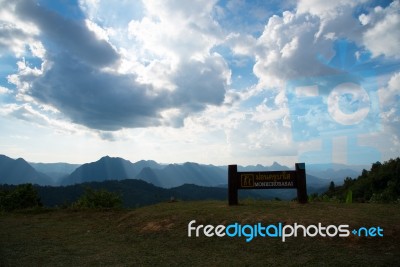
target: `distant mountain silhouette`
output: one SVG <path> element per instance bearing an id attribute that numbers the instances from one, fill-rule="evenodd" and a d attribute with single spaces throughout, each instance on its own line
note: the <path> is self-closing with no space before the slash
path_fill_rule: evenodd
<path id="1" fill-rule="evenodd" d="M 45 174 L 51 178 L 53 182 L 53 185 L 59 185 L 61 181 L 62 180 L 67 176 L 71 174 L 74 170 L 80 166 L 80 164 L 58 163 L 28 163 L 37 171 Z"/>
<path id="2" fill-rule="evenodd" d="M 186 183 L 204 186 L 215 186 L 226 183 L 226 170 L 210 165 L 201 165 L 196 163 L 172 164 L 164 166 L 159 164 L 154 161 L 139 161 L 135 163 L 123 159 L 106 156 L 95 162 L 84 164 L 79 167 L 61 182 L 66 185 L 95 181 L 131 179 L 136 178 L 164 188 L 168 188 L 180 186 Z"/>
<path id="3" fill-rule="evenodd" d="M 142 170 L 144 168 L 148 167 L 154 169 L 161 169 L 165 167 L 165 165 L 160 164 L 153 160 L 141 160 L 132 164 L 134 165 L 136 170 Z"/>
<path id="4" fill-rule="evenodd" d="M 336 185 L 340 185 L 344 183 L 344 178 L 348 177 L 355 178 L 361 173 L 351 169 L 346 168 L 348 169 L 342 169 L 338 170 L 330 169 L 322 170 L 320 171 L 312 169 L 308 170 L 308 174 L 309 173 L 315 176 L 320 177 L 325 180 L 333 181 Z"/>
<path id="5" fill-rule="evenodd" d="M 274 163 L 270 166 L 264 166 L 260 164 L 253 166 L 255 165 L 245 166 L 238 166 L 238 171 L 277 171 L 292 170 L 286 166 L 280 165 L 280 164 L 276 162 L 272 162 Z"/>
<path id="6" fill-rule="evenodd" d="M 44 185 L 52 184 L 52 180 L 44 174 L 36 171 L 31 165 L 22 158 L 14 159 L 8 157 L 4 155 L 0 155 L 0 184 L 17 184 L 28 183 Z"/>
<path id="7" fill-rule="evenodd" d="M 83 164 L 62 181 L 62 185 L 68 185 L 86 182 L 97 181 L 114 180 L 131 179 L 135 177 L 142 169 L 150 166 L 155 169 L 162 167 L 154 161 L 138 161 L 137 163 L 133 163 L 127 160 L 117 157 L 113 157 L 105 156 L 95 162 Z"/>
<path id="8" fill-rule="evenodd" d="M 31 163 L 37 170 L 33 169 L 24 159 L 13 160 L 3 155 L 0 160 L 0 183 L 4 183 L 17 184 L 25 182 L 30 182 L 45 185 L 72 185 L 86 182 L 131 179 L 140 179 L 160 187 L 167 188 L 178 187 L 185 184 L 192 184 L 200 186 L 215 187 L 227 187 L 227 166 L 223 166 L 205 165 L 191 162 L 187 162 L 182 164 L 160 164 L 151 160 L 143 160 L 133 163 L 122 158 L 105 156 L 94 162 L 88 163 L 81 165 L 62 163 Z M 330 181 L 334 181 L 338 186 L 342 183 L 345 177 L 349 176 L 353 177 L 360 172 L 350 166 L 339 164 L 306 164 L 307 181 L 307 185 L 310 190 L 317 191 L 324 191 L 328 186 Z M 238 166 L 238 171 L 266 171 L 289 170 L 293 169 L 275 162 L 270 166 L 257 165 L 253 166 Z M 17 167 L 16 162 L 22 165 Z"/>
<path id="9" fill-rule="evenodd" d="M 156 172 L 160 172 L 157 170 L 153 170 L 153 169 L 149 167 L 144 167 L 136 177 L 136 179 L 139 179 L 145 181 L 154 185 L 159 186 L 162 184 L 162 179 L 160 179 L 156 173 Z"/>
<path id="10" fill-rule="evenodd" d="M 161 169 L 156 169 L 144 168 L 136 177 L 137 179 L 141 179 L 148 182 L 153 183 L 154 185 L 166 188 L 176 187 L 185 184 L 193 184 L 203 186 L 217 186 L 223 184 L 227 182 L 227 171 L 218 167 L 210 165 L 202 165 L 195 163 L 187 162 L 183 164 L 170 164 L 165 167 Z"/>

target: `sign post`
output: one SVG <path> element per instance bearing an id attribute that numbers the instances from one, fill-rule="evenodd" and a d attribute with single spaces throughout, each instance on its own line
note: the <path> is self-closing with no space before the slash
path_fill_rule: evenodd
<path id="1" fill-rule="evenodd" d="M 306 176 L 304 163 L 295 163 L 295 171 L 274 171 L 264 172 L 266 171 L 258 172 L 237 172 L 237 165 L 228 165 L 228 199 L 229 205 L 238 205 L 238 189 L 297 189 L 297 196 L 298 202 L 303 204 L 308 202 L 307 201 Z"/>
<path id="2" fill-rule="evenodd" d="M 229 205 L 238 205 L 238 194 L 237 175 L 237 165 L 229 165 L 228 168 L 228 197 Z"/>
<path id="3" fill-rule="evenodd" d="M 295 166 L 296 171 L 297 189 L 297 194 L 298 202 L 304 204 L 305 202 L 306 204 L 308 200 L 306 184 L 306 179 L 305 164 L 303 163 L 296 163 Z"/>

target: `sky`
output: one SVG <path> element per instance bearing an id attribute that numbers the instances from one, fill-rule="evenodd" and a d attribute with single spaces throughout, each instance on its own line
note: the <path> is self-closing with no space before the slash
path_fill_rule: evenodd
<path id="1" fill-rule="evenodd" d="M 341 0 L 337 1 L 281 1 L 151 0 L 147 1 L 119 0 L 0 0 L 0 153 L 15 158 L 22 157 L 31 162 L 59 162 L 82 163 L 95 161 L 105 155 L 125 158 L 133 162 L 143 159 L 151 159 L 163 163 L 195 162 L 216 165 L 237 164 L 246 165 L 279 163 L 291 166 L 296 162 L 317 163 L 368 164 L 398 157 L 400 152 L 400 1 Z"/>

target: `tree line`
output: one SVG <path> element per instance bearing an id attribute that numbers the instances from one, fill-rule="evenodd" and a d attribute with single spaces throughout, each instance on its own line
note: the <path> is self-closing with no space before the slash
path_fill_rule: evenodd
<path id="1" fill-rule="evenodd" d="M 4 211 L 7 212 L 17 210 L 39 208 L 43 206 L 37 190 L 33 185 L 28 183 L 16 186 L 11 189 L 0 189 L 0 211 Z M 114 192 L 110 192 L 104 189 L 95 190 L 87 186 L 84 193 L 74 202 L 68 205 L 68 207 L 81 209 L 88 208 L 118 208 L 122 207 L 122 196 Z"/>
<path id="2" fill-rule="evenodd" d="M 342 202 L 374 202 L 381 203 L 400 202 L 400 158 L 399 158 L 389 160 L 383 163 L 379 162 L 374 163 L 369 171 L 364 169 L 361 174 L 357 178 L 353 179 L 349 177 L 345 177 L 343 185 L 336 187 L 332 181 L 327 191 L 323 194 L 319 196 L 313 195 L 314 199 L 324 200 L 336 200 Z"/>

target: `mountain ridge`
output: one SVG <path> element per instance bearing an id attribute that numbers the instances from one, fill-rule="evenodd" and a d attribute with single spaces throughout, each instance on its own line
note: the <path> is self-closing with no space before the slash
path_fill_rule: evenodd
<path id="1" fill-rule="evenodd" d="M 0 155 L 0 183 L 6 184 L 10 184 L 17 183 L 15 184 L 24 183 L 28 183 L 38 184 L 42 185 L 51 184 L 51 178 L 44 174 L 35 170 L 29 163 L 22 158 L 13 159 L 4 155 Z"/>
<path id="2" fill-rule="evenodd" d="M 190 162 L 167 164 L 160 164 L 153 160 L 141 160 L 134 163 L 128 160 L 118 157 L 104 156 L 98 160 L 80 165 L 76 165 L 65 163 L 31 163 L 31 177 L 25 177 L 25 179 L 12 179 L 6 178 L 0 179 L 0 183 L 5 183 L 16 184 L 29 182 L 44 185 L 68 185 L 96 181 L 132 179 L 139 179 L 164 188 L 168 188 L 177 187 L 184 184 L 195 184 L 201 186 L 222 187 L 226 187 L 227 181 L 227 166 L 217 166 L 209 164 L 208 165 Z M 322 164 L 306 164 L 308 184 L 313 187 L 320 187 L 328 185 L 330 181 L 334 181 L 338 186 L 342 183 L 345 177 L 358 175 L 359 173 L 346 165 L 341 166 L 350 168 L 346 169 L 338 169 L 338 165 L 334 165 L 335 169 L 323 169 Z M 273 162 L 271 166 L 256 165 L 238 166 L 238 171 L 264 171 L 291 170 L 289 167 L 282 165 L 277 162 Z M 70 170 L 76 167 L 71 173 L 67 174 L 64 171 L 64 176 L 56 178 L 51 176 L 51 171 L 65 169 Z M 11 158 L 6 157 L 9 159 L 7 164 L 0 160 L 0 170 L 8 169 Z M 45 175 L 37 170 L 46 171 Z M 19 161 L 23 161 L 29 165 L 26 161 L 20 158 Z M 41 181 L 40 177 L 45 177 Z M 326 166 L 332 166 L 327 163 Z M 316 170 L 313 166 L 317 166 Z"/>

